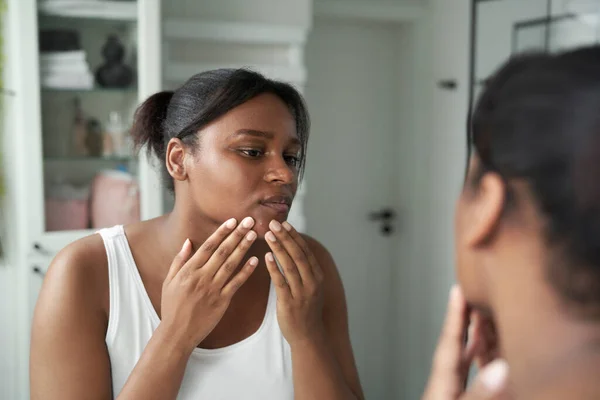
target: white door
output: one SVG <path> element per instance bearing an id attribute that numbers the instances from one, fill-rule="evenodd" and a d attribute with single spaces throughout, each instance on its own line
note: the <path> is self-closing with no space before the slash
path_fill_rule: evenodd
<path id="1" fill-rule="evenodd" d="M 351 336 L 361 379 L 367 399 L 419 398 L 427 379 L 432 355 L 446 305 L 447 291 L 454 277 L 452 227 L 454 201 L 461 188 L 465 162 L 465 119 L 467 114 L 469 55 L 469 0 L 438 0 L 411 22 L 391 24 L 365 23 L 316 19 L 306 50 L 308 73 L 306 95 L 313 122 L 307 163 L 305 212 L 307 219 L 307 232 L 323 242 L 335 258 L 344 282 L 348 301 Z M 393 234 L 382 234 L 382 221 L 370 221 L 369 214 L 390 208 L 398 215 L 392 222 Z M 457 86 L 450 90 L 437 87 L 440 80 L 454 80 Z"/>
<path id="2" fill-rule="evenodd" d="M 397 44 L 402 35 L 398 28 L 348 22 L 317 19 L 307 44 L 306 55 L 308 74 L 306 96 L 313 123 L 308 152 L 305 210 L 307 218 L 307 232 L 322 242 L 331 252 L 339 268 L 345 287 L 348 304 L 351 336 L 361 379 L 367 398 L 378 399 L 390 398 L 393 389 L 394 329 L 394 252 L 400 227 L 393 219 L 370 219 L 370 214 L 380 214 L 389 210 L 401 216 L 396 182 L 399 159 L 398 154 L 399 136 L 403 134 L 400 121 L 399 76 L 404 66 L 401 46 Z M 383 232 L 388 221 L 392 232 Z"/>

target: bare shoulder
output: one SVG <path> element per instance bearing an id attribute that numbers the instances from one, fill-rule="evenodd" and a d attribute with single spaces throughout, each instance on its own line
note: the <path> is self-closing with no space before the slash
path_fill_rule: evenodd
<path id="1" fill-rule="evenodd" d="M 343 285 L 335 262 L 329 250 L 320 242 L 316 239 L 306 234 L 301 234 L 301 235 L 314 255 L 323 273 L 323 281 L 326 293 L 332 293 L 336 296 L 343 296 Z"/>
<path id="2" fill-rule="evenodd" d="M 107 257 L 102 239 L 98 233 L 75 241 L 64 248 L 57 254 L 51 263 L 46 274 L 38 302 L 38 308 L 46 306 L 46 302 L 55 302 L 59 294 L 62 299 L 69 298 L 73 300 L 77 299 L 79 305 L 89 307 L 97 307 L 104 310 L 104 303 L 108 301 L 108 278 Z"/>
<path id="3" fill-rule="evenodd" d="M 328 249 L 320 242 L 316 239 L 306 234 L 300 234 L 305 241 L 317 260 L 321 265 L 324 270 L 332 269 L 337 270 L 334 259 Z"/>

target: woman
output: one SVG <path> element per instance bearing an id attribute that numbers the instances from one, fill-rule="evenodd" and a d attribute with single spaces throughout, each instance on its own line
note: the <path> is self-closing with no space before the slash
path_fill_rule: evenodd
<path id="1" fill-rule="evenodd" d="M 600 399 L 600 47 L 588 47 L 556 55 L 524 55 L 511 60 L 495 74 L 479 101 L 473 116 L 470 142 L 474 148 L 464 189 L 456 208 L 456 242 L 458 277 L 462 289 L 453 289 L 445 328 L 441 337 L 425 399 L 473 399 L 490 398 L 545 399 Z M 487 365 L 470 393 L 462 393 L 468 367 L 474 356 L 485 364 L 499 355 L 503 358 Z M 475 310 L 476 318 L 470 342 L 465 345 L 463 340 L 469 309 Z M 484 320 L 494 321 L 492 326 L 481 324 Z"/>
<path id="2" fill-rule="evenodd" d="M 161 92 L 150 97 L 137 111 L 132 134 L 139 146 L 146 145 L 163 163 L 166 182 L 175 194 L 175 205 L 171 214 L 135 224 L 107 229 L 78 241 L 61 251 L 52 263 L 42 288 L 34 317 L 31 350 L 31 399 L 254 399 L 357 399 L 363 397 L 350 345 L 343 288 L 333 260 L 325 248 L 316 241 L 295 231 L 286 220 L 303 169 L 310 122 L 302 98 L 292 87 L 246 70 L 217 70 L 196 75 L 174 92 Z"/>

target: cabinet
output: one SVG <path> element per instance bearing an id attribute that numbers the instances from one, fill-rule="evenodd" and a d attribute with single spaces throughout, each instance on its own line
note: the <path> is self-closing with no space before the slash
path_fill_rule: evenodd
<path id="1" fill-rule="evenodd" d="M 18 362 L 7 378 L 12 381 L 16 391 L 11 398 L 28 398 L 27 366 L 31 315 L 44 273 L 55 254 L 66 245 L 105 226 L 151 218 L 162 214 L 162 189 L 158 173 L 143 151 L 133 154 L 128 136 L 134 111 L 141 102 L 162 88 L 161 55 L 161 0 L 8 0 L 7 9 L 6 62 L 9 73 L 4 85 L 15 95 L 11 98 L 9 132 L 5 131 L 8 201 L 11 206 L 7 234 L 11 239 L 7 251 L 8 269 L 14 270 L 10 298 L 15 304 L 14 332 Z"/>
<path id="2" fill-rule="evenodd" d="M 14 5 L 21 17 L 22 47 L 18 58 L 17 95 L 23 103 L 18 116 L 21 125 L 20 134 L 26 136 L 19 155 L 26 160 L 26 168 L 18 173 L 27 184 L 17 212 L 26 213 L 25 235 L 29 249 L 36 254 L 50 256 L 69 243 L 102 227 L 154 217 L 161 213 L 161 190 L 158 175 L 142 154 L 134 154 L 128 133 L 137 104 L 161 88 L 160 50 L 160 0 L 117 1 L 27 0 Z"/>

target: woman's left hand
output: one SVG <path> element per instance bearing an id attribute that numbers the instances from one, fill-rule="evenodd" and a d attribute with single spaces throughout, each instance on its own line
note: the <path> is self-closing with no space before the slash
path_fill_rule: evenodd
<path id="1" fill-rule="evenodd" d="M 280 328 L 288 343 L 292 346 L 303 341 L 317 339 L 324 335 L 324 328 L 322 319 L 323 299 L 323 272 L 313 253 L 304 239 L 289 223 L 284 221 L 283 225 L 276 221 L 272 221 L 269 226 L 270 230 L 265 236 L 267 242 L 273 253 L 268 253 L 265 257 L 268 270 L 277 292 L 277 312 Z M 279 262 L 283 271 L 283 275 L 275 261 L 273 254 Z"/>

